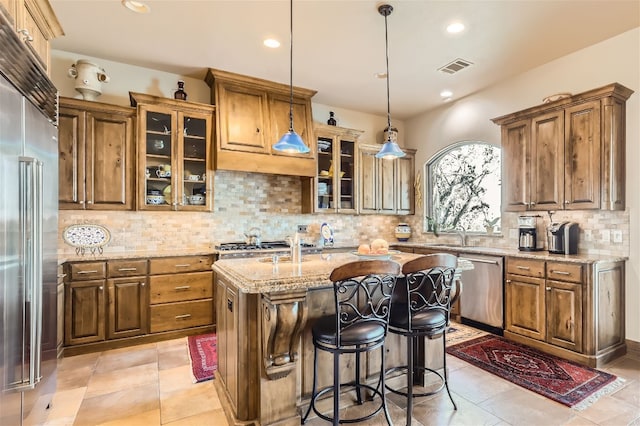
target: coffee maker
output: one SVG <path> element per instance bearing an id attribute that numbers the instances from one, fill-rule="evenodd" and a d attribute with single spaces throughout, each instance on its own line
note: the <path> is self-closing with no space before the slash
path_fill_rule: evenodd
<path id="1" fill-rule="evenodd" d="M 573 222 L 563 222 L 559 223 L 551 223 L 548 229 L 548 249 L 549 253 L 566 254 L 577 254 L 579 229 L 578 224 Z"/>
<path id="2" fill-rule="evenodd" d="M 543 250 L 544 239 L 539 237 L 544 233 L 541 231 L 540 216 L 518 216 L 519 238 L 519 251 L 538 251 Z"/>

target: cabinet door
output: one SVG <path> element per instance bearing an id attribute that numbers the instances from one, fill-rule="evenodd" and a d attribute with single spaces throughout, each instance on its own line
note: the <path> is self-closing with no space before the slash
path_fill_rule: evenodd
<path id="1" fill-rule="evenodd" d="M 375 159 L 377 160 L 378 175 L 377 184 L 379 188 L 378 195 L 378 211 L 381 213 L 396 213 L 396 170 L 398 162 L 395 160 Z"/>
<path id="2" fill-rule="evenodd" d="M 360 172 L 359 173 L 360 199 L 360 213 L 378 213 L 377 190 L 377 181 L 378 177 L 376 168 L 377 160 L 373 151 L 362 149 L 359 153 Z"/>
<path id="3" fill-rule="evenodd" d="M 409 154 L 404 157 L 399 158 L 397 161 L 397 177 L 396 214 L 414 214 L 414 156 Z"/>
<path id="4" fill-rule="evenodd" d="M 583 347 L 582 340 L 582 324 L 583 320 L 582 315 L 582 285 L 579 284 L 547 280 L 546 292 L 547 316 L 547 341 L 551 344 L 578 352 L 582 352 Z"/>
<path id="5" fill-rule="evenodd" d="M 357 208 L 356 195 L 357 187 L 356 180 L 356 141 L 345 138 L 339 138 L 338 148 L 335 154 L 335 163 L 339 166 L 335 172 L 338 185 L 338 196 L 339 204 L 336 206 L 339 212 L 354 213 Z"/>
<path id="6" fill-rule="evenodd" d="M 600 155 L 601 151 L 600 128 L 600 104 L 597 100 L 565 109 L 565 116 L 566 125 L 565 132 L 565 171 L 564 196 L 566 209 L 596 209 L 600 207 Z"/>
<path id="7" fill-rule="evenodd" d="M 503 125 L 501 129 L 502 157 L 502 176 L 507 178 L 502 179 L 502 205 L 505 211 L 523 211 L 528 209 L 530 200 L 529 186 L 530 178 L 530 163 L 531 159 L 530 144 L 530 128 L 531 124 L 530 120 L 522 120 L 509 124 Z"/>
<path id="8" fill-rule="evenodd" d="M 278 155 L 301 157 L 312 157 L 315 148 L 312 143 L 313 139 L 309 125 L 311 121 L 309 102 L 304 99 L 293 97 L 293 121 L 294 129 L 302 139 L 305 144 L 309 147 L 311 151 L 305 154 L 299 154 L 283 153 L 272 149 L 272 145 L 279 140 L 283 135 L 289 131 L 290 97 L 277 94 L 270 94 L 269 110 L 270 114 L 269 120 L 271 132 L 269 149 L 273 154 Z"/>
<path id="9" fill-rule="evenodd" d="M 88 112 L 86 118 L 86 176 L 86 209 L 132 210 L 134 206 L 134 170 L 133 115 L 123 115 L 100 112 Z"/>
<path id="10" fill-rule="evenodd" d="M 148 303 L 146 277 L 133 277 L 131 278 L 116 278 L 107 280 L 108 300 L 107 339 L 136 336 L 148 333 Z"/>
<path id="11" fill-rule="evenodd" d="M 334 208 L 335 192 L 333 175 L 330 175 L 330 169 L 332 170 L 335 147 L 335 141 L 333 137 L 318 136 L 317 141 L 318 150 L 317 163 L 317 169 L 316 186 L 317 190 L 316 211 L 326 211 L 327 209 Z"/>
<path id="12" fill-rule="evenodd" d="M 563 208 L 564 162 L 564 118 L 562 110 L 535 117 L 532 121 L 531 179 L 530 210 L 555 210 Z M 511 175 L 504 175 L 507 180 L 511 180 Z"/>
<path id="13" fill-rule="evenodd" d="M 227 338 L 226 356 L 228 361 L 227 364 L 227 380 L 226 384 L 234 409 L 237 410 L 238 402 L 238 373 L 237 369 L 238 363 L 238 342 L 239 338 L 237 329 L 239 318 L 239 298 L 237 293 L 234 288 L 228 286 L 225 293 L 220 296 L 227 300 L 224 309 L 225 315 L 225 323 Z"/>
<path id="14" fill-rule="evenodd" d="M 271 133 L 268 127 L 268 103 L 266 91 L 247 87 L 239 87 L 232 84 L 219 84 L 219 96 L 220 104 L 219 108 L 225 111 L 224 115 L 220 116 L 220 149 L 227 150 L 261 153 L 269 153 L 271 149 L 268 140 Z"/>
<path id="15" fill-rule="evenodd" d="M 105 321 L 104 280 L 89 280 L 91 281 L 73 282 L 69 283 L 65 293 L 65 345 L 71 345 L 103 341 L 105 338 Z"/>
<path id="16" fill-rule="evenodd" d="M 540 278 L 527 277 L 508 274 L 506 284 L 506 329 L 511 332 L 530 337 L 539 340 L 545 340 L 546 331 L 545 328 L 545 280 Z"/>
<path id="17" fill-rule="evenodd" d="M 84 209 L 85 201 L 85 114 L 82 110 L 68 108 L 61 108 L 59 114 L 58 136 L 59 156 L 58 172 L 59 176 L 59 209 Z"/>
<path id="18" fill-rule="evenodd" d="M 140 111 L 138 119 L 138 155 L 139 159 L 138 174 L 139 189 L 138 208 L 144 210 L 172 210 L 176 205 L 175 191 L 173 191 L 172 178 L 177 172 L 174 160 L 176 148 L 177 130 L 177 114 L 169 108 L 155 105 L 145 105 L 140 107 Z"/>
<path id="19" fill-rule="evenodd" d="M 217 349 L 218 362 L 216 375 L 225 385 L 228 381 L 226 348 L 228 347 L 228 335 L 226 323 L 227 313 L 226 283 L 216 275 L 215 282 L 216 289 L 215 290 L 216 300 L 215 298 Z"/>
<path id="20" fill-rule="evenodd" d="M 212 118 L 211 114 L 200 114 L 193 112 L 178 112 L 178 138 L 180 166 L 177 172 L 181 172 L 174 181 L 179 182 L 177 195 L 179 210 L 211 210 L 213 202 L 211 187 L 208 183 L 212 181 L 211 172 L 212 168 L 211 147 Z"/>

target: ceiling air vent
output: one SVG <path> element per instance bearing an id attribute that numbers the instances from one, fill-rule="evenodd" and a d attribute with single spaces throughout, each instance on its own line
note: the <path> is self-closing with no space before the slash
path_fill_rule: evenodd
<path id="1" fill-rule="evenodd" d="M 460 58 L 458 58 L 453 61 L 438 69 L 440 71 L 449 74 L 453 74 L 459 71 L 468 67 L 474 63 Z"/>

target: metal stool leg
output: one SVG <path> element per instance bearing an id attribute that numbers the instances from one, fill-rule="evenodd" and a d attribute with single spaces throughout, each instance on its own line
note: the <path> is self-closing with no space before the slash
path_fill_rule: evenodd
<path id="1" fill-rule="evenodd" d="M 333 400 L 334 405 L 333 422 L 333 426 L 339 426 L 339 411 L 340 389 L 340 381 L 339 358 L 339 353 L 333 353 L 334 363 L 334 368 L 333 375 L 334 373 Z"/>
<path id="2" fill-rule="evenodd" d="M 413 377 L 414 373 L 413 366 L 414 361 L 413 357 L 414 343 L 414 336 L 407 336 L 407 371 L 406 375 L 407 379 L 407 401 L 406 420 L 406 424 L 410 425 L 412 421 L 413 399 Z"/>
<path id="3" fill-rule="evenodd" d="M 357 403 L 360 405 L 364 404 L 363 403 L 361 388 L 360 383 L 361 383 L 360 378 L 361 380 L 360 371 L 360 352 L 355 353 L 356 361 L 355 365 L 356 371 L 356 376 L 355 380 L 356 386 L 356 391 Z"/>
<path id="4" fill-rule="evenodd" d="M 393 424 L 390 417 L 387 406 L 386 401 L 385 375 L 385 354 L 386 348 L 384 342 L 381 348 L 381 361 L 380 372 L 379 385 L 381 385 L 381 396 L 382 400 L 383 408 L 388 425 L 392 426 Z"/>
<path id="5" fill-rule="evenodd" d="M 457 406 L 455 402 L 452 397 L 449 387 L 448 382 L 448 374 L 446 360 L 446 332 L 442 334 L 443 346 L 443 355 L 444 381 L 447 392 L 452 403 L 454 407 L 454 410 L 457 410 Z"/>
<path id="6" fill-rule="evenodd" d="M 309 414 L 313 408 L 315 403 L 316 392 L 317 380 L 317 363 L 318 349 L 314 344 L 314 363 L 312 391 L 311 401 L 305 414 L 301 421 L 302 424 L 305 424 Z"/>

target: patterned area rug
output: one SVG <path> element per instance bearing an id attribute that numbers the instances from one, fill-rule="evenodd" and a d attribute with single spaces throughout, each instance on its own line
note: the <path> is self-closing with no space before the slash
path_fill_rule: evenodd
<path id="1" fill-rule="evenodd" d="M 487 335 L 451 346 L 446 349 L 448 353 L 520 386 L 577 410 L 586 408 L 602 396 L 613 392 L 622 386 L 623 380 L 611 374 L 580 365 L 554 356 L 545 354 L 535 349 L 492 335 Z"/>
<path id="2" fill-rule="evenodd" d="M 188 337 L 188 345 L 189 353 L 193 375 L 194 383 L 210 380 L 214 378 L 214 371 L 217 369 L 216 334 L 203 334 L 205 335 L 191 336 Z"/>

